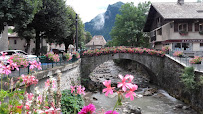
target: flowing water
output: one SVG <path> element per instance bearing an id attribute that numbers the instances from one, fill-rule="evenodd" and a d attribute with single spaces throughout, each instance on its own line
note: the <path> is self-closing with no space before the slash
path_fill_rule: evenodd
<path id="1" fill-rule="evenodd" d="M 137 92 L 136 93 L 139 98 L 135 98 L 132 102 L 129 98 L 122 101 L 124 105 L 132 105 L 141 108 L 141 110 L 142 114 L 197 114 L 195 111 L 190 108 L 188 108 L 189 106 L 178 100 L 169 95 L 167 92 L 155 86 L 148 83 L 149 81 L 147 77 L 147 74 L 140 73 L 131 69 L 131 71 L 125 70 L 115 65 L 113 61 L 108 61 L 96 68 L 90 76 L 93 81 L 98 82 L 102 82 L 109 79 L 116 83 L 116 82 L 121 81 L 117 78 L 118 74 L 130 74 L 134 76 L 134 83 L 138 84 L 139 88 Z M 103 93 L 97 92 L 93 93 L 88 93 L 85 97 L 87 106 L 89 103 L 93 103 L 96 107 L 98 111 L 103 109 L 107 111 L 108 110 L 112 110 L 116 103 L 117 99 L 117 95 L 115 94 L 108 97 L 106 97 Z M 143 95 L 148 88 L 157 88 L 157 90 L 154 94 L 146 96 Z M 123 111 L 126 108 L 120 107 L 119 106 L 118 111 L 121 114 L 128 114 Z M 182 107 L 180 109 L 179 105 L 180 106 Z"/>

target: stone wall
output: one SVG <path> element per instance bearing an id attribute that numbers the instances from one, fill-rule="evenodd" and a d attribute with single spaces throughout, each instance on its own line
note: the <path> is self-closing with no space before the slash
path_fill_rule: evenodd
<path id="1" fill-rule="evenodd" d="M 38 88 L 41 93 L 44 89 L 46 80 L 49 79 L 50 76 L 53 76 L 53 78 L 57 79 L 57 78 L 56 74 L 59 69 L 62 73 L 61 80 L 61 90 L 68 89 L 70 89 L 70 87 L 73 83 L 77 85 L 81 84 L 80 83 L 80 68 L 79 70 L 80 64 L 80 60 L 77 61 L 77 62 L 63 66 L 55 67 L 51 69 L 38 72 L 35 74 L 32 75 L 36 76 L 38 80 L 39 80 L 37 85 L 32 85 L 28 88 L 28 92 L 34 92 L 34 88 L 37 87 L 38 87 Z"/>
<path id="2" fill-rule="evenodd" d="M 184 87 L 183 83 L 180 82 L 180 78 L 182 71 L 185 67 L 173 60 L 168 57 L 161 57 L 142 54 L 136 54 L 122 53 L 118 53 L 116 54 L 110 54 L 98 56 L 94 56 L 90 57 L 83 56 L 81 60 L 81 74 L 82 82 L 81 82 L 84 86 L 88 87 L 88 85 L 92 83 L 88 76 L 96 67 L 105 62 L 109 60 L 116 59 L 129 59 L 137 62 L 143 65 L 143 66 L 148 73 L 150 77 L 150 81 L 154 84 L 159 86 L 164 89 L 171 95 L 185 102 L 190 104 L 193 108 L 200 112 L 203 111 L 203 87 L 200 87 L 190 93 L 184 92 Z M 200 75 L 203 75 L 203 74 L 199 72 L 195 72 L 197 80 Z"/>

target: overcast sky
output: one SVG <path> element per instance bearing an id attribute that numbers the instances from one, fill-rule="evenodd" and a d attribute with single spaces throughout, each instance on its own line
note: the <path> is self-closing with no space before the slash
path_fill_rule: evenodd
<path id="1" fill-rule="evenodd" d="M 130 2 L 134 2 L 135 5 L 139 3 L 139 2 L 143 2 L 146 0 L 66 0 L 66 4 L 72 6 L 75 11 L 79 14 L 82 19 L 83 23 L 88 22 L 99 14 L 105 12 L 109 4 L 113 4 L 119 1 L 121 1 L 125 3 Z M 150 0 L 148 1 L 155 2 L 177 2 L 177 0 Z M 185 2 L 195 2 L 198 0 L 185 0 Z"/>

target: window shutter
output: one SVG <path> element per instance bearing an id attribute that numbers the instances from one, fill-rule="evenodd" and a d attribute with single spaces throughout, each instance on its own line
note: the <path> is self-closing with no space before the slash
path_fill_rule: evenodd
<path id="1" fill-rule="evenodd" d="M 174 32 L 178 32 L 178 23 L 174 22 Z"/>
<path id="2" fill-rule="evenodd" d="M 195 31 L 199 31 L 199 23 L 195 23 Z"/>
<path id="3" fill-rule="evenodd" d="M 192 31 L 192 23 L 188 23 L 188 31 Z"/>

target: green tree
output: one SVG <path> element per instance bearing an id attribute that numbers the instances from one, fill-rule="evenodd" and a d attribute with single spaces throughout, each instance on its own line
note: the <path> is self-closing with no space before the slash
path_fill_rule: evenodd
<path id="1" fill-rule="evenodd" d="M 32 20 L 34 16 L 34 14 L 38 12 L 39 8 L 41 5 L 41 0 L 1 0 L 0 3 L 0 31 L 1 33 L 4 29 L 4 26 L 8 25 L 19 26 L 24 27 L 25 28 Z"/>
<path id="2" fill-rule="evenodd" d="M 67 53 L 68 47 L 70 44 L 74 44 L 75 40 L 76 28 L 76 14 L 72 7 L 71 6 L 67 6 L 66 9 L 66 17 L 67 15 L 66 23 L 67 21 L 66 25 L 69 29 L 68 33 L 69 33 L 67 36 L 56 39 L 55 42 L 59 43 L 60 44 L 64 43 L 65 47 L 65 50 Z"/>
<path id="3" fill-rule="evenodd" d="M 132 46 L 147 47 L 149 44 L 149 37 L 142 31 L 144 27 L 145 22 L 150 5 L 150 2 L 147 2 L 143 3 L 139 3 L 137 7 L 132 3 L 127 3 L 122 6 L 120 10 L 121 14 L 122 15 L 117 15 L 116 18 L 115 25 L 111 31 L 110 34 L 112 38 L 112 42 L 114 46 Z"/>
<path id="4" fill-rule="evenodd" d="M 67 17 L 65 1 L 63 0 L 42 0 L 42 6 L 41 6 L 39 11 L 34 15 L 34 19 L 24 28 L 20 27 L 17 27 L 16 30 L 23 38 L 27 38 L 29 42 L 30 37 L 31 39 L 32 37 L 32 32 L 34 32 L 35 36 L 35 41 L 36 39 L 35 45 L 36 43 L 35 50 L 35 54 L 38 55 L 39 55 L 40 49 L 40 40 L 44 38 L 51 42 L 55 40 L 53 39 L 60 39 L 64 37 L 67 37 L 69 33 L 69 29 L 67 25 Z M 25 29 L 28 31 L 27 34 L 25 34 Z M 28 34 L 29 32 L 31 33 L 29 34 Z"/>
<path id="5" fill-rule="evenodd" d="M 90 32 L 86 31 L 86 33 L 85 44 L 87 44 L 92 38 L 92 36 Z"/>

